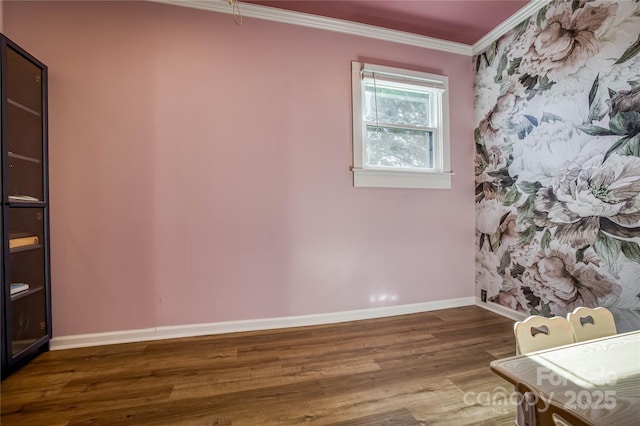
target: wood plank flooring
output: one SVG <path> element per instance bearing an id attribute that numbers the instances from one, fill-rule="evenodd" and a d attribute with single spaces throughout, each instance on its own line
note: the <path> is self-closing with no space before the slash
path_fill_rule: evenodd
<path id="1" fill-rule="evenodd" d="M 514 425 L 515 406 L 491 403 L 491 396 L 501 392 L 511 393 L 510 385 L 490 371 L 488 362 L 514 353 L 513 321 L 475 306 L 471 306 L 402 316 L 318 326 L 115 345 L 47 352 L 1 383 L 1 426 L 54 425 L 349 425 Z"/>

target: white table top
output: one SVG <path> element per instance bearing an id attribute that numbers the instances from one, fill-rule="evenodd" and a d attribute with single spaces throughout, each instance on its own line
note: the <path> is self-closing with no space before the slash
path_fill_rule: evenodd
<path id="1" fill-rule="evenodd" d="M 625 425 L 640 424 L 640 330 L 585 342 L 581 342 L 523 355 L 492 361 L 491 367 L 494 372 L 513 383 L 523 383 L 540 395 L 553 401 L 564 409 L 584 420 L 585 424 L 602 425 Z"/>

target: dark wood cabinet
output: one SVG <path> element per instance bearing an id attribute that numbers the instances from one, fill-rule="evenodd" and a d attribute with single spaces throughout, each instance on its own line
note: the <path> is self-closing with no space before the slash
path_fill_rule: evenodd
<path id="1" fill-rule="evenodd" d="M 2 207 L 1 212 L 2 253 L 0 260 L 2 279 L 2 289 L 0 293 L 2 358 L 1 373 L 3 379 L 43 351 L 48 351 L 51 332 L 49 229 L 48 166 L 47 155 L 47 67 L 5 36 L 0 34 L 1 48 L 1 172 Z"/>

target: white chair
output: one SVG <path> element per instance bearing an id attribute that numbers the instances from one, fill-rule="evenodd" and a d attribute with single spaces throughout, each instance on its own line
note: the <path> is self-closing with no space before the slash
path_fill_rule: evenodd
<path id="1" fill-rule="evenodd" d="M 556 317 L 550 318 L 533 315 L 522 321 L 514 323 L 514 334 L 516 342 L 516 354 L 524 354 L 567 344 L 573 343 L 573 335 L 570 324 L 566 318 L 562 317 Z M 538 411 L 535 402 L 536 399 L 532 393 L 521 389 L 517 385 L 516 389 L 521 394 L 521 402 L 517 407 L 516 426 L 528 426 L 537 424 Z"/>
<path id="2" fill-rule="evenodd" d="M 554 347 L 572 343 L 574 342 L 573 333 L 569 322 L 566 318 L 558 316 L 551 318 L 534 315 L 523 321 L 516 322 L 514 325 L 514 332 L 516 343 L 516 354 L 524 354 Z"/>
<path id="3" fill-rule="evenodd" d="M 579 342 L 617 334 L 617 331 L 613 315 L 608 309 L 601 307 L 592 308 L 578 307 L 573 312 L 568 314 L 567 318 L 571 326 L 575 342 Z"/>

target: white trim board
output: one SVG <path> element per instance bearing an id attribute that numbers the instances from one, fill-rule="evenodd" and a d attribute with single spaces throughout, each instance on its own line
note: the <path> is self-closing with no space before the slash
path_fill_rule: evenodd
<path id="1" fill-rule="evenodd" d="M 461 298 L 413 304 L 373 308 L 333 313 L 296 316 L 199 324 L 155 327 L 143 329 L 54 337 L 50 343 L 50 350 L 58 350 L 114 344 L 138 342 L 229 333 L 255 331 L 335 323 L 400 315 L 473 305 L 475 301 L 474 297 Z"/>
<path id="2" fill-rule="evenodd" d="M 521 321 L 527 318 L 529 315 L 524 313 L 518 312 L 507 308 L 501 305 L 491 302 L 482 302 L 480 298 L 476 296 L 475 301 L 475 305 L 508 318 L 517 321 Z"/>
<path id="3" fill-rule="evenodd" d="M 493 42 L 497 40 L 519 24 L 525 19 L 532 16 L 549 3 L 552 0 L 531 0 L 530 2 L 509 18 L 497 26 L 491 31 L 475 43 L 472 47 L 472 55 L 476 55 L 486 50 Z"/>
<path id="4" fill-rule="evenodd" d="M 545 6 L 551 0 L 532 0 L 528 4 L 495 28 L 472 46 L 467 44 L 448 41 L 425 36 L 332 18 L 285 10 L 264 6 L 239 2 L 241 15 L 245 17 L 261 19 L 295 25 L 365 37 L 451 53 L 472 56 L 483 51 L 493 42 L 509 31 L 523 20 Z M 147 0 L 154 2 L 198 9 L 228 14 L 233 14 L 233 7 L 225 0 Z"/>
<path id="5" fill-rule="evenodd" d="M 425 36 L 364 24 L 356 23 L 344 20 L 291 11 L 265 6 L 240 2 L 239 3 L 241 16 L 260 19 L 324 30 L 349 34 L 425 48 L 439 50 L 463 55 L 471 56 L 471 46 L 466 44 L 453 42 Z M 225 0 L 148 0 L 153 2 L 193 8 L 222 13 L 233 14 L 233 7 Z"/>

